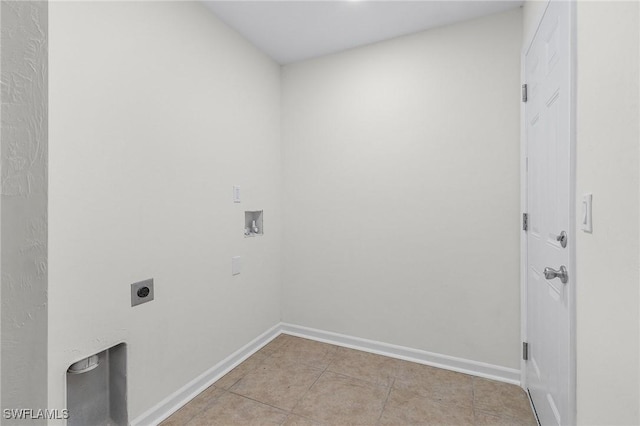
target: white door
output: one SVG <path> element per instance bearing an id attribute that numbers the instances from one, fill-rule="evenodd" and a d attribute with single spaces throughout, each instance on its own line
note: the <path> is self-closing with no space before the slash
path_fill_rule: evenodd
<path id="1" fill-rule="evenodd" d="M 565 425 L 572 421 L 570 401 L 571 384 L 570 321 L 571 294 L 573 290 L 573 267 L 570 263 L 572 246 L 571 211 L 571 74 L 570 2 L 565 1 L 550 1 L 532 43 L 525 57 L 525 79 L 528 99 L 525 104 L 525 116 L 527 156 L 527 203 L 528 215 L 526 279 L 528 360 L 526 364 L 526 382 L 541 425 Z M 560 277 L 562 268 L 566 268 L 567 282 Z M 563 243 L 559 237 L 565 235 Z"/>

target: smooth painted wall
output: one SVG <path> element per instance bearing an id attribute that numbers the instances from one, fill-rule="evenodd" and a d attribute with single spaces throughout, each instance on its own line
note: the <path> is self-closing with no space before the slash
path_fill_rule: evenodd
<path id="1" fill-rule="evenodd" d="M 640 180 L 639 176 L 640 160 L 640 71 L 640 11 L 637 2 L 615 1 L 577 2 L 576 17 L 576 145 L 576 207 L 578 228 L 576 232 L 576 262 L 577 420 L 578 425 L 628 425 L 640 423 L 640 350 L 640 299 L 639 295 L 640 271 Z M 547 1 L 528 1 L 524 6 L 524 50 L 534 33 Z M 586 193 L 593 193 L 593 234 L 580 231 L 582 195 Z"/>
<path id="2" fill-rule="evenodd" d="M 40 408 L 47 408 L 47 165 L 48 136 L 47 113 L 48 80 L 47 45 L 48 4 L 41 1 L 4 1 L 0 2 L 0 59 L 2 90 L 0 94 L 1 111 L 0 150 L 0 167 L 2 171 L 0 210 L 0 241 L 2 249 L 0 258 L 2 303 L 0 316 L 2 341 L 0 351 L 2 365 L 0 409 Z M 43 424 L 39 421 L 7 419 L 2 411 L 2 424 Z"/>
<path id="3" fill-rule="evenodd" d="M 577 211 L 579 215 L 582 193 L 593 193 L 593 234 L 577 231 L 577 313 L 577 420 L 579 425 L 628 425 L 640 423 L 639 316 L 640 257 L 639 240 L 640 137 L 639 6 L 637 2 L 577 2 Z"/>
<path id="4" fill-rule="evenodd" d="M 71 363 L 121 342 L 127 343 L 128 397 L 130 421 L 280 321 L 281 243 L 280 67 L 225 26 L 201 2 L 51 2 L 49 13 L 50 57 L 50 161 L 49 234 L 50 247 L 49 294 L 49 407 L 65 407 L 65 371 Z M 130 283 L 149 278 L 155 279 L 155 301 L 130 308 Z M 244 210 L 264 210 L 265 236 L 244 239 Z M 243 256 L 242 275 L 231 277 L 231 256 Z M 232 185 L 241 185 L 242 203 L 232 204 Z"/>
<path id="5" fill-rule="evenodd" d="M 521 10 L 515 10 L 283 67 L 284 254 L 283 321 L 511 368 L 519 368 L 520 333 L 519 286 L 519 125 L 520 50 L 522 37 Z"/>

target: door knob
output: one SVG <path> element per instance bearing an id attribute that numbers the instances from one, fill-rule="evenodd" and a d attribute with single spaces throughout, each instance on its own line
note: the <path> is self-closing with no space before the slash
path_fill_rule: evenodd
<path id="1" fill-rule="evenodd" d="M 552 269 L 554 268 L 546 267 L 544 270 L 544 275 L 546 279 L 549 279 L 560 278 L 561 282 L 565 285 L 568 281 L 568 272 L 565 266 L 563 264 L 558 270 Z"/>
<path id="2" fill-rule="evenodd" d="M 556 237 L 556 242 L 557 240 L 560 244 L 562 248 L 566 248 L 567 244 L 567 235 L 565 231 L 562 231 L 561 234 Z"/>

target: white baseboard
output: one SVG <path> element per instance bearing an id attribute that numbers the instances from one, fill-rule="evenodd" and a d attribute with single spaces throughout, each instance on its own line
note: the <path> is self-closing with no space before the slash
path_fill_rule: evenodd
<path id="1" fill-rule="evenodd" d="M 363 351 L 431 366 L 512 384 L 520 385 L 520 370 L 490 364 L 406 347 L 325 331 L 286 323 L 281 323 L 280 329 L 282 333 L 314 340 Z"/>
<path id="2" fill-rule="evenodd" d="M 458 372 L 513 384 L 520 385 L 520 370 L 425 351 L 306 327 L 285 323 L 279 323 L 271 328 L 243 347 L 220 362 L 132 421 L 130 426 L 144 426 L 157 425 L 191 400 L 223 376 L 275 338 L 282 333 L 390 357 L 432 366 Z"/>
<path id="3" fill-rule="evenodd" d="M 209 369 L 150 409 L 145 412 L 129 423 L 132 426 L 144 426 L 157 425 L 183 406 L 211 385 L 276 337 L 281 333 L 281 324 L 277 324 L 268 330 L 243 347 Z"/>

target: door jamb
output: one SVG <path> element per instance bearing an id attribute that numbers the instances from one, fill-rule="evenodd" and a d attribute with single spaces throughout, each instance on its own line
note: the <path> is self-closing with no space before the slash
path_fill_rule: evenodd
<path id="1" fill-rule="evenodd" d="M 576 108 L 577 81 L 576 77 L 577 61 L 577 10 L 576 0 L 569 0 L 570 16 L 569 22 L 570 54 L 569 64 L 570 76 L 570 172 L 568 249 L 569 249 L 569 270 L 572 275 L 571 283 L 572 287 L 568 297 L 569 317 L 569 420 L 569 424 L 573 425 L 577 422 L 576 375 L 576 301 L 577 279 L 576 256 L 576 233 L 578 232 L 576 218 Z M 527 148 L 525 114 L 525 102 L 520 102 L 520 196 L 521 213 L 528 212 L 527 197 L 528 182 L 527 177 Z M 520 249 L 521 257 L 520 261 L 521 321 L 521 342 L 527 342 L 527 246 L 528 233 L 521 228 Z M 552 0 L 547 0 L 547 4 L 541 14 L 537 17 L 536 30 L 524 40 L 521 56 L 521 81 L 525 84 L 525 59 L 549 5 Z M 521 358 L 521 387 L 527 391 L 526 361 Z"/>

